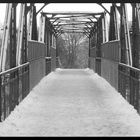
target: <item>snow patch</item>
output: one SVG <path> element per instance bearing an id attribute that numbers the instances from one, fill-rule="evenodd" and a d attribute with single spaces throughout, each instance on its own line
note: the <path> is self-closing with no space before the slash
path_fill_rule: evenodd
<path id="1" fill-rule="evenodd" d="M 5 121 L 0 123 L 0 136 L 140 136 L 140 117 L 139 115 L 132 105 L 129 104 L 110 84 L 91 69 L 71 70 L 57 69 L 56 71 L 52 72 L 43 78 L 40 82 L 28 95 L 14 110 L 11 114 Z"/>

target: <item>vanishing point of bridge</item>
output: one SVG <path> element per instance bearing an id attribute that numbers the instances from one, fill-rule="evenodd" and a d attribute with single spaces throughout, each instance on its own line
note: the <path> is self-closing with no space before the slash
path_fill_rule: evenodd
<path id="1" fill-rule="evenodd" d="M 44 77 L 57 68 L 61 68 L 58 48 L 57 44 L 57 40 L 62 34 L 69 33 L 83 33 L 89 40 L 89 68 L 105 79 L 136 109 L 139 114 L 140 110 L 140 100 L 139 102 L 140 84 L 139 80 L 140 74 L 140 41 L 140 10 L 140 3 L 131 3 L 132 11 L 132 25 L 129 29 L 126 3 L 112 3 L 109 12 L 102 3 L 96 3 L 104 9 L 104 12 L 93 13 L 89 12 L 41 12 L 42 8 L 47 8 L 48 3 L 44 3 L 44 6 L 38 11 L 36 11 L 36 7 L 34 3 L 29 4 L 25 3 L 20 3 L 20 17 L 18 30 L 16 27 L 16 16 L 18 3 L 8 3 L 6 8 L 2 44 L 0 52 L 0 121 L 2 122 L 7 118 L 17 105 L 20 105 L 20 103 L 40 81 Z M 62 70 L 60 75 L 67 74 L 72 75 L 74 73 L 73 80 L 77 78 L 76 73 L 78 74 L 78 70 L 74 71 L 70 70 L 71 74 L 66 70 Z M 40 26 L 38 30 L 37 26 L 37 21 L 36 17 L 40 13 Z M 109 15 L 109 24 L 107 21 L 107 15 Z M 64 87 L 58 82 L 60 87 Z M 79 71 L 82 74 L 84 70 Z M 27 14 L 29 14 L 29 18 L 27 18 Z M 28 25 L 26 24 L 28 19 Z M 84 87 L 84 84 L 80 85 Z"/>

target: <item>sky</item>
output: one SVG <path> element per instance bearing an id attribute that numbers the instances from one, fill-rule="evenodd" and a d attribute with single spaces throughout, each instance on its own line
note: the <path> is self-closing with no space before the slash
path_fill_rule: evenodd
<path id="1" fill-rule="evenodd" d="M 93 12 L 97 12 L 104 11 L 103 8 L 101 8 L 98 4 L 94 3 L 51 3 L 47 5 L 43 10 L 43 12 L 45 12 L 50 11 L 48 12 L 55 11 L 81 11 L 88 12 L 86 11 Z M 4 23 L 5 11 L 6 7 L 6 3 L 0 3 L 0 12 L 1 14 L 0 23 Z M 36 6 L 37 12 L 44 4 L 42 3 L 37 3 Z M 110 3 L 106 3 L 104 4 L 107 9 L 109 10 L 110 8 Z M 130 20 L 131 16 L 131 11 L 132 13 L 130 6 L 127 8 L 129 8 L 128 13 L 129 11 L 129 15 L 128 17 Z M 21 11 L 18 9 L 20 9 L 20 5 L 17 6 L 17 11 Z M 19 12 L 17 12 L 17 17 L 19 17 Z M 39 18 L 40 14 L 39 13 L 37 19 L 39 20 Z M 17 19 L 17 23 L 18 25 L 18 21 Z M 39 23 L 39 21 L 37 22 Z"/>
<path id="2" fill-rule="evenodd" d="M 98 12 L 102 10 L 102 8 L 98 5 L 95 3 L 55 3 L 55 4 L 53 3 L 48 5 L 47 6 L 46 10 L 44 7 L 43 11 L 85 11 Z M 38 5 L 37 3 L 38 7 L 40 7 L 39 3 Z"/>

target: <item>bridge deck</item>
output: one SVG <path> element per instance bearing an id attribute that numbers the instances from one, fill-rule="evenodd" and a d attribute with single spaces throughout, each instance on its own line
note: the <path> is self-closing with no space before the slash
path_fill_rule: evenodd
<path id="1" fill-rule="evenodd" d="M 88 69 L 80 70 L 63 70 L 59 69 L 44 78 L 41 81 L 21 103 L 15 109 L 11 114 L 4 122 L 0 123 L 0 136 L 9 136 L 13 135 L 18 136 L 112 136 L 121 136 L 140 135 L 140 118 L 133 107 L 127 103 L 119 93 L 113 88 L 102 78 L 95 73 Z"/>

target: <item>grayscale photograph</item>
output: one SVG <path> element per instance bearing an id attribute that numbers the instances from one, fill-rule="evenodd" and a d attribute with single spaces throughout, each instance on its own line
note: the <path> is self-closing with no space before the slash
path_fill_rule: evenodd
<path id="1" fill-rule="evenodd" d="M 140 78 L 140 54 L 140 3 L 0 3 L 0 137 L 24 137 L 28 136 L 33 137 L 58 137 L 62 136 L 71 137 L 77 136 L 82 137 L 124 137 L 129 136 L 133 137 L 140 136 Z"/>

